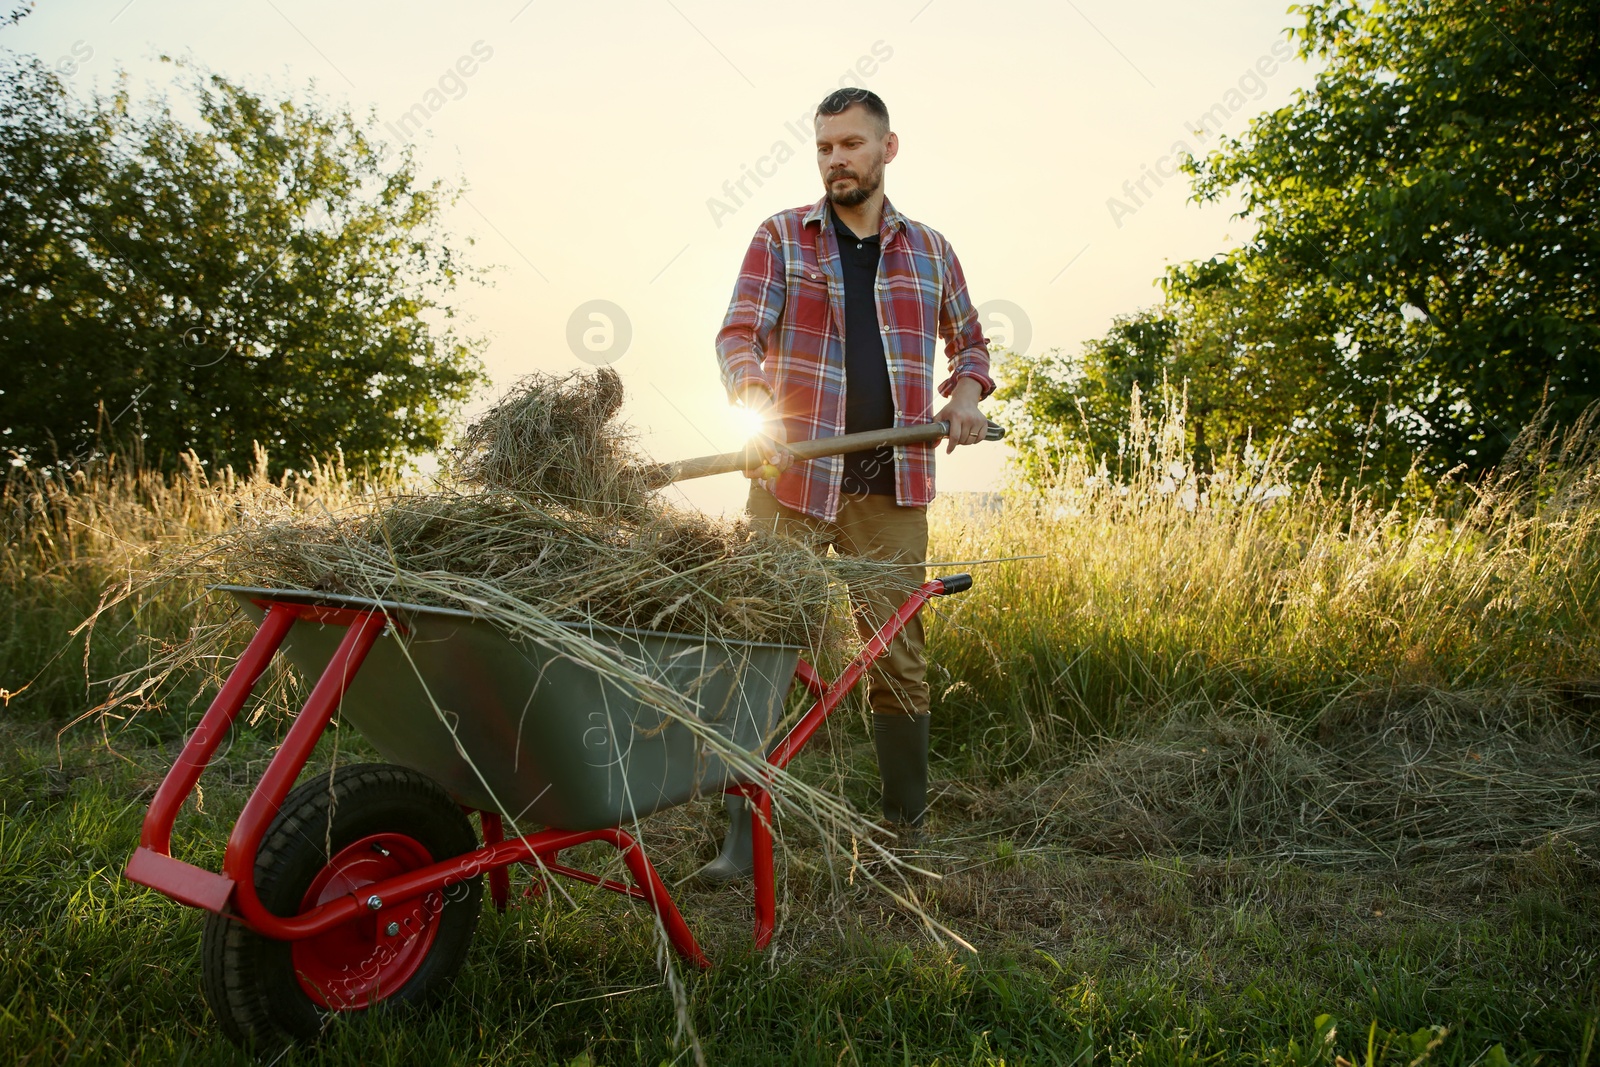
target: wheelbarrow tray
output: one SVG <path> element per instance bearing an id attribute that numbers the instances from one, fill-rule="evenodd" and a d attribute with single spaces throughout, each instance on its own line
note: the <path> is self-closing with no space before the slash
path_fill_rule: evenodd
<path id="1" fill-rule="evenodd" d="M 515 637 L 471 612 L 309 591 L 216 586 L 235 597 L 259 623 L 271 601 L 384 611 L 393 622 L 348 684 L 337 715 L 356 728 L 386 759 L 434 778 L 464 806 L 505 815 L 524 834 L 531 823 L 573 831 L 613 827 L 750 779 L 737 773 L 685 722 L 641 701 L 626 685 L 532 639 Z M 725 640 L 571 623 L 573 635 L 591 638 L 682 699 L 682 710 L 759 762 L 778 724 L 801 649 L 795 646 Z M 281 648 L 310 679 L 329 662 L 346 628 L 305 622 L 295 628 Z"/>

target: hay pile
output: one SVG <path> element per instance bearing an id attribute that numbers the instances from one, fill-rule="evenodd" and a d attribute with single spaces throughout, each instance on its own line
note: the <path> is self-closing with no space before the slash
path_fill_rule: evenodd
<path id="1" fill-rule="evenodd" d="M 1060 845 L 1110 855 L 1186 854 L 1270 858 L 1311 864 L 1390 867 L 1438 860 L 1466 868 L 1509 850 L 1529 850 L 1554 837 L 1600 854 L 1600 750 L 1591 726 L 1536 701 L 1474 700 L 1469 696 L 1421 692 L 1415 700 L 1370 707 L 1344 702 L 1328 709 L 1318 723 L 1301 727 L 1256 709 L 1180 710 L 1142 736 L 1115 740 L 1043 781 L 1009 783 L 980 803 L 980 812 L 1028 835 L 1031 844 Z"/>
<path id="2" fill-rule="evenodd" d="M 575 374 L 563 378 L 539 374 L 522 379 L 486 415 L 467 429 L 452 458 L 450 470 L 460 482 L 490 490 L 500 490 L 593 515 L 636 517 L 651 507 L 644 480 L 647 467 L 616 418 L 625 397 L 620 377 L 608 367 L 591 376 Z"/>
<path id="3" fill-rule="evenodd" d="M 616 373 L 604 368 L 594 375 L 532 376 L 521 381 L 467 431 L 435 492 L 392 494 L 353 514 L 312 517 L 277 514 L 244 521 L 210 552 L 229 582 L 307 589 L 450 607 L 483 599 L 485 592 L 526 605 L 549 620 L 664 630 L 721 639 L 784 642 L 817 648 L 829 631 L 834 577 L 865 576 L 875 565 L 826 557 L 806 545 L 762 532 L 742 520 L 721 520 L 670 508 L 645 490 L 649 464 L 616 416 L 624 394 Z"/>

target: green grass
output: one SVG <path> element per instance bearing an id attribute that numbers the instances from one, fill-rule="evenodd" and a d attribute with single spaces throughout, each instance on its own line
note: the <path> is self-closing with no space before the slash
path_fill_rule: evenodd
<path id="1" fill-rule="evenodd" d="M 1445 1032 L 1428 1064 L 1494 1063 L 1493 1048 L 1517 1064 L 1583 1062 L 1600 1022 L 1600 893 L 1593 864 L 1562 850 L 1532 850 L 1460 873 L 1448 863 L 1383 872 L 1212 857 L 1109 858 L 1051 843 L 1027 845 L 943 800 L 935 823 L 948 841 L 944 880 L 921 889 L 927 908 L 974 943 L 976 954 L 938 945 L 876 891 L 828 882 L 814 843 L 790 833 L 782 929 L 768 953 L 748 949 L 748 905 L 739 893 L 683 892 L 679 901 L 717 966 L 682 978 L 697 1037 L 708 1063 L 1126 1064 L 1366 1062 L 1367 1032 L 1376 1023 L 1376 1063 L 1412 1063 L 1431 1026 Z M 199 914 L 119 879 L 153 786 L 172 757 L 173 744 L 124 735 L 114 756 L 90 734 L 66 737 L 15 725 L 1 731 L 0 824 L 0 1047 L 17 1063 L 247 1063 L 215 1032 L 199 990 Z M 692 1063 L 657 963 L 657 945 L 645 914 L 617 898 L 574 887 L 571 897 L 528 901 L 501 917 L 487 907 L 464 972 L 437 1012 L 337 1026 L 317 1052 L 293 1055 L 284 1063 Z M 272 731 L 242 733 L 205 781 L 204 812 L 188 809 L 180 824 L 179 853 L 213 865 Z M 706 803 L 652 819 L 658 862 L 671 880 L 705 857 L 716 825 Z M 833 731 L 832 748 L 859 758 L 865 741 L 848 721 Z M 343 738 L 341 759 L 362 759 L 360 742 Z M 815 770 L 830 772 L 842 761 L 819 755 Z"/>
<path id="2" fill-rule="evenodd" d="M 1071 468 L 1042 493 L 1013 493 L 1001 509 L 941 507 L 934 554 L 947 561 L 1038 554 L 1045 558 L 978 568 L 973 591 L 937 604 L 930 628 L 941 880 L 915 887 L 928 914 L 961 933 L 975 953 L 943 944 L 871 886 L 829 877 L 817 838 L 794 819 L 784 829 L 781 931 L 767 953 L 749 950 L 749 900 L 740 894 L 681 891 L 680 904 L 717 966 L 681 977 L 682 1004 L 664 981 L 651 924 L 628 902 L 583 888 L 483 918 L 464 972 L 438 1011 L 336 1026 L 320 1048 L 285 1063 L 693 1063 L 688 1021 L 706 1063 L 899 1064 L 1600 1064 L 1600 482 L 1586 442 L 1535 442 L 1521 475 L 1398 513 L 1312 487 L 1266 502 L 1272 469 L 1225 470 L 1202 501 L 1155 429 L 1142 439 L 1147 459 L 1118 480 Z M 163 547 L 191 545 L 229 523 L 238 508 L 350 507 L 364 491 L 335 469 L 298 483 L 193 474 L 169 480 L 113 468 L 57 484 L 14 473 L 4 492 L 0 650 L 0 1062 L 247 1063 L 217 1035 L 199 991 L 200 915 L 119 878 L 153 791 L 216 681 L 215 668 L 165 678 L 137 703 L 55 733 L 106 698 L 103 682 L 228 617 L 189 580 L 146 589 L 102 614 L 89 645 L 70 635 L 107 589 L 145 567 Z M 270 714 L 236 735 L 179 822 L 178 853 L 215 868 L 233 818 L 269 755 L 280 721 Z M 874 763 L 858 709 L 841 711 L 796 767 L 810 781 L 870 809 Z M 688 874 L 714 850 L 719 814 L 703 801 L 652 818 L 647 841 L 669 882 Z M 280 708 L 294 687 L 285 673 L 262 706 Z M 362 758 L 359 738 L 340 737 L 340 761 Z"/>

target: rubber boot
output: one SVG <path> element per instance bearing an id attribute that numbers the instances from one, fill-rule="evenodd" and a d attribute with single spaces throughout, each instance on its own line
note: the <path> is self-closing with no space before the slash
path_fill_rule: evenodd
<path id="1" fill-rule="evenodd" d="M 882 784 L 882 810 L 884 818 L 900 839 L 896 845 L 913 844 L 924 821 L 927 807 L 929 737 L 930 715 L 874 714 L 872 715 L 875 745 Z"/>
<path id="2" fill-rule="evenodd" d="M 696 872 L 693 880 L 702 885 L 717 886 L 751 877 L 753 873 L 752 828 L 750 813 L 746 800 L 742 795 L 730 793 L 724 795 L 729 825 L 720 855 Z"/>

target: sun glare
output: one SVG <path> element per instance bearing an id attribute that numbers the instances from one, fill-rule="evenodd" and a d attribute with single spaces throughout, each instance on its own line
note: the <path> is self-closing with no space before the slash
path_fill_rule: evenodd
<path id="1" fill-rule="evenodd" d="M 751 408 L 735 407 L 732 410 L 732 419 L 742 437 L 747 438 L 754 436 L 760 432 L 764 421 L 761 413 Z"/>

